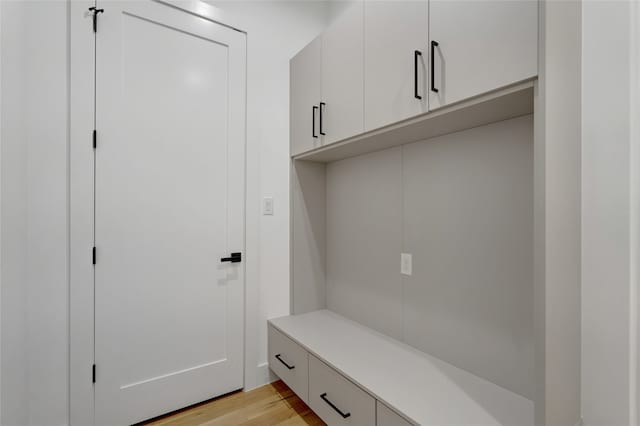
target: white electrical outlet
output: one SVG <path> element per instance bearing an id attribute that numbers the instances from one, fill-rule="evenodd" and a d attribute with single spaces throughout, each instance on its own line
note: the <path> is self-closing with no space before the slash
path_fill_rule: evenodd
<path id="1" fill-rule="evenodd" d="M 401 274 L 411 276 L 412 274 L 412 254 L 406 253 L 401 253 Z"/>
<path id="2" fill-rule="evenodd" d="M 263 215 L 273 215 L 274 213 L 274 202 L 273 197 L 264 197 L 263 200 Z"/>

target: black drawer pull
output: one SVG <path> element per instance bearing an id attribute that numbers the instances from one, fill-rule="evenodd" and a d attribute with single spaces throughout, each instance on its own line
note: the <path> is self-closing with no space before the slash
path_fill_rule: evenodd
<path id="1" fill-rule="evenodd" d="M 351 416 L 351 413 L 344 413 L 330 401 L 327 397 L 327 393 L 320 394 L 320 398 L 325 402 L 338 413 L 341 417 L 345 419 Z"/>
<path id="2" fill-rule="evenodd" d="M 275 358 L 279 360 L 287 369 L 291 370 L 295 368 L 296 367 L 288 364 L 281 358 L 281 354 L 277 354 L 276 356 L 275 354 Z"/>
<path id="3" fill-rule="evenodd" d="M 319 108 L 319 107 L 314 105 L 313 107 L 312 105 L 312 137 L 314 138 L 318 138 L 318 136 L 316 133 L 316 126 L 315 122 L 316 118 L 316 112 Z"/>
<path id="4" fill-rule="evenodd" d="M 319 131 L 320 135 L 326 135 L 326 133 L 324 133 L 323 118 L 323 112 L 325 108 L 324 108 L 326 105 L 326 103 L 322 102 L 320 102 L 319 111 Z"/>
<path id="5" fill-rule="evenodd" d="M 435 50 L 439 45 L 438 41 L 432 40 L 431 43 L 431 49 L 430 53 L 431 53 L 430 57 L 431 61 L 431 89 L 434 93 L 438 93 L 439 91 L 435 86 Z"/>
<path id="6" fill-rule="evenodd" d="M 414 97 L 417 99 L 421 100 L 422 96 L 419 95 L 418 88 L 418 83 L 419 85 L 418 79 L 418 75 L 419 71 L 418 67 L 419 63 L 419 59 L 422 55 L 421 51 L 415 50 L 414 53 Z"/>

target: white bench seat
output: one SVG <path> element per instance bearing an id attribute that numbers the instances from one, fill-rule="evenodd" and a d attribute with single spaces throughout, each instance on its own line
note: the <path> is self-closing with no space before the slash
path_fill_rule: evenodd
<path id="1" fill-rule="evenodd" d="M 481 378 L 377 332 L 328 310 L 321 310 L 304 314 L 288 316 L 270 320 L 270 325 L 288 337 L 376 399 L 416 425 L 480 425 L 533 426 L 534 405 L 532 401 Z"/>

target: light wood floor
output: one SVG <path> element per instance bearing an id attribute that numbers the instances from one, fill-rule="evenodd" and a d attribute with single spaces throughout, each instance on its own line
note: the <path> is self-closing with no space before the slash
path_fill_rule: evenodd
<path id="1" fill-rule="evenodd" d="M 157 426 L 242 426 L 272 426 L 325 425 L 308 407 L 302 400 L 300 400 L 283 382 L 279 381 L 248 392 L 240 391 L 211 400 L 152 420 L 143 424 Z"/>

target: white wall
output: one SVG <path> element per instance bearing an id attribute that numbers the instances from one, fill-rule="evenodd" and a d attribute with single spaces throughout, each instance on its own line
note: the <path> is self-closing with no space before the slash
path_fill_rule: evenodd
<path id="1" fill-rule="evenodd" d="M 2 173 L 2 157 L 1 153 L 2 149 L 2 100 L 2 66 L 2 30 L 3 26 L 2 21 L 2 8 L 0 5 L 0 424 L 2 421 L 2 348 L 2 296 L 2 222 L 2 181 L 1 177 Z"/>
<path id="2" fill-rule="evenodd" d="M 63 2 L 15 2 L 6 0 L 0 3 L 2 19 L 2 163 L 2 259 L 2 424 L 62 425 L 67 423 L 67 373 L 68 357 L 67 192 L 67 5 Z"/>
<path id="3" fill-rule="evenodd" d="M 27 345 L 29 412 L 29 425 L 61 425 L 67 423 L 68 413 L 68 287 L 68 128 L 67 15 L 67 4 L 57 1 L 30 1 L 27 6 L 26 35 L 25 92 L 25 123 L 27 147 L 28 190 L 27 195 L 27 319 L 28 336 Z"/>
<path id="4" fill-rule="evenodd" d="M 21 48 L 25 16 L 24 8 L 15 2 L 1 2 L 0 7 L 0 50 L 2 67 L 0 91 L 1 95 L 0 139 L 2 143 L 0 157 L 2 206 L 1 241 L 3 249 L 0 267 L 2 284 L 0 295 L 2 317 L 0 323 L 2 327 L 0 331 L 2 354 L 1 376 L 2 416 L 0 423 L 8 425 L 26 423 L 27 410 L 26 399 L 27 364 L 25 359 L 26 351 L 26 183 L 26 151 L 24 123 L 23 80 L 24 60 Z"/>
<path id="5" fill-rule="evenodd" d="M 327 3 L 320 1 L 211 1 L 213 5 L 220 8 L 233 25 L 247 32 L 248 78 L 247 131 L 247 285 L 247 308 L 252 320 L 246 327 L 250 337 L 246 355 L 247 369 L 246 384 L 249 389 L 265 383 L 269 380 L 267 361 L 267 336 L 266 319 L 289 314 L 289 59 L 324 29 L 328 21 Z M 265 196 L 274 197 L 274 216 L 262 216 L 260 201 Z"/>
<path id="6" fill-rule="evenodd" d="M 631 249 L 632 259 L 636 259 L 632 272 L 632 279 L 635 283 L 636 296 L 635 300 L 636 306 L 640 307 L 640 122 L 632 119 L 632 153 L 631 157 L 634 161 L 632 168 L 632 189 L 631 193 L 632 199 L 632 235 L 634 239 Z M 640 117 L 640 7 L 637 3 L 631 16 L 632 22 L 632 42 L 631 46 L 632 66 L 630 75 L 638 77 L 631 83 L 632 94 L 631 117 Z M 635 383 L 632 389 L 635 393 L 635 420 L 636 424 L 640 422 L 640 312 L 636 311 L 635 325 L 636 329 L 635 344 Z"/>
<path id="7" fill-rule="evenodd" d="M 633 131 L 638 119 L 638 45 L 639 8 L 637 2 L 617 1 L 587 1 L 582 4 L 583 29 L 582 64 L 583 73 L 582 102 L 583 123 L 582 182 L 583 197 L 582 204 L 583 237 L 582 258 L 583 287 L 582 292 L 582 411 L 585 425 L 637 425 L 637 383 L 638 237 L 638 170 L 640 166 L 638 134 Z"/>
<path id="8" fill-rule="evenodd" d="M 67 3 L 41 1 L 19 2 L 5 0 L 0 5 L 2 12 L 1 41 L 2 66 L 2 227 L 2 311 L 2 424 L 62 425 L 67 423 L 67 376 L 68 354 L 67 191 Z"/>
<path id="9" fill-rule="evenodd" d="M 631 175 L 632 185 L 631 195 L 632 199 L 631 211 L 632 223 L 631 227 L 633 242 L 631 248 L 631 259 L 637 259 L 632 269 L 631 278 L 635 284 L 635 305 L 640 308 L 640 122 L 632 119 L 632 147 L 631 151 L 632 165 L 632 171 Z M 640 6 L 636 3 L 632 11 L 631 51 L 632 63 L 630 75 L 636 77 L 631 86 L 631 100 L 630 117 L 640 117 Z M 635 382 L 632 390 L 635 394 L 635 423 L 639 424 L 640 420 L 640 312 L 636 311 L 635 325 L 636 331 L 635 342 Z"/>

